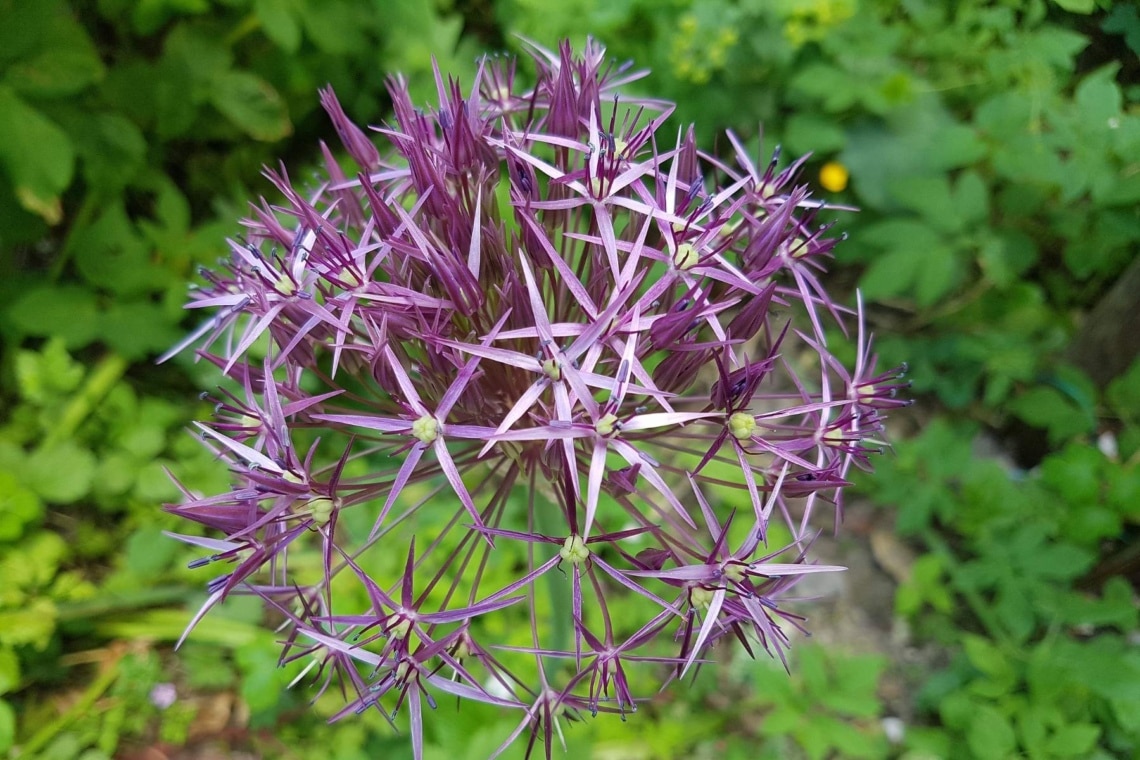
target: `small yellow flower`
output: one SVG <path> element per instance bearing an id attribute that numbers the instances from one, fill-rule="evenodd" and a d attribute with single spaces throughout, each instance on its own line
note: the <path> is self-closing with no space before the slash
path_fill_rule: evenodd
<path id="1" fill-rule="evenodd" d="M 835 161 L 827 162 L 820 170 L 819 179 L 821 185 L 827 190 L 831 192 L 840 192 L 846 188 L 849 180 L 849 173 L 846 167 L 840 163 Z"/>

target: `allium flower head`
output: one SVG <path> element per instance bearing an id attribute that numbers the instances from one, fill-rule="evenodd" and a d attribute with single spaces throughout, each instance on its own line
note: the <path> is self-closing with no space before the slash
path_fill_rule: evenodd
<path id="1" fill-rule="evenodd" d="M 848 471 L 881 448 L 882 412 L 898 405 L 899 371 L 878 371 L 860 315 L 831 301 L 819 278 L 837 240 L 815 222 L 820 207 L 796 181 L 800 163 L 758 165 L 733 134 L 727 160 L 699 151 L 692 128 L 670 135 L 663 127 L 672 105 L 620 94 L 641 73 L 607 62 L 602 46 L 590 41 L 580 54 L 531 48 L 537 83 L 527 87 L 506 58 L 484 60 L 469 90 L 437 72 L 438 105 L 418 109 L 400 77 L 389 81 L 395 116 L 370 132 L 352 123 L 330 89 L 320 96 L 353 167 L 324 147 L 325 176 L 298 186 L 283 169 L 265 172 L 279 195 L 254 207 L 228 262 L 193 292 L 190 306 L 213 314 L 179 349 L 194 344 L 233 381 L 200 433 L 234 474 L 232 491 L 206 496 L 190 493 L 168 509 L 213 531 L 217 537 L 179 537 L 209 551 L 198 564 L 224 567 L 197 618 L 231 594 L 260 594 L 282 625 L 283 662 L 305 658 L 319 694 L 335 682 L 347 701 L 339 716 L 377 709 L 390 720 L 406 713 L 416 757 L 422 756 L 424 710 L 446 694 L 518 711 L 517 736 L 548 753 L 567 716 L 632 712 L 666 682 L 710 661 L 725 638 L 780 658 L 805 619 L 788 606 L 798 578 L 842 568 L 812 563 L 810 548 L 821 512 L 838 521 Z M 854 327 L 856 364 L 850 370 L 831 354 L 827 334 L 847 336 Z"/>

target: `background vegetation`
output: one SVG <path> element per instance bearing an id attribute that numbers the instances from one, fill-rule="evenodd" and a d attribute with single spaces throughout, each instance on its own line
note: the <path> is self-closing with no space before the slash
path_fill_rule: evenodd
<path id="1" fill-rule="evenodd" d="M 831 277 L 837 288 L 863 291 L 887 366 L 908 360 L 919 405 L 876 475 L 861 484 L 871 518 L 913 552 L 900 569 L 892 613 L 910 646 L 931 654 L 917 662 L 837 644 L 800 646 L 791 677 L 766 663 L 736 662 L 675 689 L 627 723 L 599 721 L 569 731 L 572 756 L 623 759 L 723 757 L 1116 758 L 1140 754 L 1140 635 L 1136 599 L 1140 567 L 1140 370 L 1135 346 L 1112 329 L 1134 315 L 1140 221 L 1140 16 L 1132 2 L 1016 0 L 452 0 L 0 0 L 0 579 L 0 752 L 51 759 L 198 755 L 210 748 L 269 757 L 411 757 L 405 741 L 375 716 L 323 726 L 339 702 L 284 690 L 295 673 L 280 669 L 258 605 L 229 604 L 175 655 L 171 647 L 204 594 L 204 578 L 185 568 L 193 553 L 160 535 L 182 526 L 157 508 L 177 496 L 166 469 L 195 489 L 223 490 L 225 474 L 183 427 L 202 410 L 196 394 L 217 382 L 209 367 L 152 361 L 189 326 L 180 305 L 197 266 L 217 259 L 249 200 L 268 190 L 259 169 L 280 159 L 298 176 L 333 136 L 315 92 L 328 81 L 354 120 L 376 124 L 386 118 L 385 76 L 403 70 L 428 103 L 431 54 L 456 75 L 470 75 L 481 51 L 517 51 L 520 34 L 547 45 L 593 33 L 616 56 L 654 69 L 644 92 L 673 99 L 711 150 L 724 127 L 768 149 L 779 142 L 785 157 L 813 152 L 805 176 L 828 201 L 863 209 L 836 217 L 848 234 Z M 485 758 L 514 724 L 502 715 L 464 709 L 429 735 L 433 757 Z"/>

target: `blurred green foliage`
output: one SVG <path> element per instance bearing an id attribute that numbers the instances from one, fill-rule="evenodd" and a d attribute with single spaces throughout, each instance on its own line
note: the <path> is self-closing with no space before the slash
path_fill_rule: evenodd
<path id="1" fill-rule="evenodd" d="M 181 303 L 196 266 L 218 258 L 247 201 L 267 189 L 257 173 L 280 158 L 299 177 L 331 134 L 315 93 L 330 82 L 352 119 L 377 125 L 386 115 L 385 77 L 402 70 L 422 103 L 432 98 L 431 62 L 469 82 L 479 51 L 521 48 L 520 35 L 546 45 L 591 34 L 655 73 L 636 87 L 679 103 L 677 121 L 697 121 L 709 149 L 724 149 L 717 130 L 730 127 L 756 150 L 761 122 L 766 150 L 781 142 L 784 157 L 812 151 L 811 172 L 829 162 L 845 167 L 850 181 L 821 192 L 826 201 L 863 209 L 837 218 L 850 239 L 840 247 L 837 278 L 863 289 L 887 364 L 905 360 L 934 418 L 864 485 L 877 504 L 897 508 L 898 532 L 924 551 L 896 595 L 896 614 L 950 656 L 946 668 L 922 675 L 918 723 L 891 745 L 879 722 L 886 709 L 875 688 L 887 662 L 800 645 L 791 675 L 757 666 L 705 671 L 631 720 L 565 724 L 571 755 L 618 759 L 783 757 L 1112 758 L 1140 753 L 1136 589 L 1111 569 L 1140 532 L 1140 362 L 1102 391 L 1061 358 L 1076 326 L 1140 250 L 1140 18 L 1133 3 L 1105 0 L 669 0 L 453 0 L 0 0 L 0 457 L 0 751 L 45 758 L 105 758 L 154 743 L 184 744 L 213 696 L 236 694 L 249 713 L 238 741 L 269 756 L 411 757 L 407 743 L 374 714 L 324 728 L 341 703 L 333 693 L 308 706 L 304 692 L 280 696 L 299 668 L 279 669 L 257 604 L 231 604 L 175 656 L 169 650 L 202 597 L 202 578 L 184 569 L 195 553 L 160 536 L 169 523 L 155 505 L 178 497 L 166 467 L 190 488 L 220 491 L 225 474 L 182 428 L 203 411 L 189 400 L 214 377 L 185 359 L 156 369 L 150 362 L 186 329 Z M 483 758 L 513 729 L 513 719 L 476 707 L 429 726 L 427 756 Z M 1046 441 L 1044 461 L 1027 473 L 975 453 L 978 436 L 1015 420 Z M 179 698 L 165 708 L 151 690 L 174 684 Z"/>

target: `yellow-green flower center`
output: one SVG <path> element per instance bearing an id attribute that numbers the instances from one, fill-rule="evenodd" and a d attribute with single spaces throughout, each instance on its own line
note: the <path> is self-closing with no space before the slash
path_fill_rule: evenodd
<path id="1" fill-rule="evenodd" d="M 560 362 L 553 358 L 542 361 L 542 370 L 552 381 L 558 381 L 562 379 L 562 371 Z"/>
<path id="2" fill-rule="evenodd" d="M 571 535 L 565 540 L 563 545 L 559 552 L 562 559 L 571 563 L 576 566 L 585 561 L 590 555 L 590 551 L 582 537 L 578 535 Z"/>
<path id="3" fill-rule="evenodd" d="M 843 430 L 833 428 L 825 432 L 821 438 L 822 442 L 828 445 L 835 446 L 841 446 L 845 441 L 845 436 Z"/>
<path id="4" fill-rule="evenodd" d="M 695 608 L 707 610 L 712 602 L 715 591 L 701 586 L 693 586 L 689 592 L 689 600 L 691 605 Z"/>
<path id="5" fill-rule="evenodd" d="M 290 276 L 285 273 L 279 276 L 274 284 L 274 289 L 283 296 L 289 297 L 294 295 L 297 291 L 296 285 Z"/>
<path id="6" fill-rule="evenodd" d="M 695 246 L 687 242 L 678 245 L 673 257 L 673 263 L 676 269 L 683 271 L 689 270 L 699 262 L 699 255 Z"/>
<path id="7" fill-rule="evenodd" d="M 359 275 L 355 269 L 346 269 L 340 273 L 339 278 L 347 289 L 354 290 L 363 284 L 363 280 L 360 274 Z"/>
<path id="8" fill-rule="evenodd" d="M 412 422 L 411 435 L 426 444 L 432 443 L 439 435 L 439 431 L 440 423 L 434 418 L 427 414 Z"/>
<path id="9" fill-rule="evenodd" d="M 328 523 L 337 506 L 333 499 L 326 497 L 317 497 L 310 500 L 306 506 L 311 516 L 313 523 L 319 526 L 322 526 Z"/>
<path id="10" fill-rule="evenodd" d="M 736 412 L 729 417 L 727 424 L 728 430 L 733 437 L 739 440 L 745 440 L 750 439 L 757 426 L 754 416 L 741 412 Z"/>
<path id="11" fill-rule="evenodd" d="M 621 425 L 618 417 L 613 413 L 608 413 L 596 422 L 595 427 L 596 432 L 603 437 L 607 437 L 612 435 L 620 429 Z"/>
<path id="12" fill-rule="evenodd" d="M 408 619 L 404 618 L 394 625 L 389 631 L 389 636 L 394 640 L 401 640 L 407 637 L 412 627 L 412 621 Z"/>
<path id="13" fill-rule="evenodd" d="M 746 575 L 746 566 L 736 562 L 729 562 L 723 566 L 722 571 L 725 577 L 730 581 L 738 583 L 742 581 Z"/>

